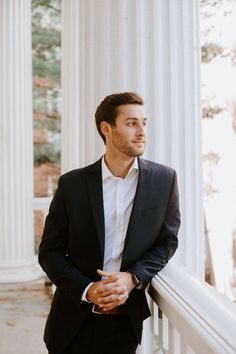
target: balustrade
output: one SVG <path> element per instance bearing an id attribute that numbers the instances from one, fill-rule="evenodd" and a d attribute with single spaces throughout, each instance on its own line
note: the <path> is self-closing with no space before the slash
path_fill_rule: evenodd
<path id="1" fill-rule="evenodd" d="M 199 279 L 183 267 L 171 261 L 152 281 L 148 291 L 151 298 L 150 303 L 153 316 L 147 322 L 144 328 L 143 345 L 139 350 L 139 354 L 236 354 L 236 305 L 205 282 Z"/>

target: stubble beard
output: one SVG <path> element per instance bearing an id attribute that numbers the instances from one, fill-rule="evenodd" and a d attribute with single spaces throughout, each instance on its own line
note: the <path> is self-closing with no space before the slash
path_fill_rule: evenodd
<path id="1" fill-rule="evenodd" d="M 129 156 L 134 157 L 142 156 L 144 154 L 144 150 L 142 151 L 138 151 L 135 149 L 131 147 L 126 147 L 128 148 L 122 149 L 120 151 Z"/>
<path id="2" fill-rule="evenodd" d="M 126 155 L 132 157 L 138 157 L 144 155 L 145 145 L 144 146 L 142 150 L 140 149 L 136 149 L 133 147 L 129 145 L 122 144 L 118 143 L 120 142 L 116 143 L 113 138 L 113 145 L 117 150 Z"/>

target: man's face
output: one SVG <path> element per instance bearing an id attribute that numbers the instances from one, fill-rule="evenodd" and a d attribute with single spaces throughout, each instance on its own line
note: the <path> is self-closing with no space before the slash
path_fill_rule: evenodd
<path id="1" fill-rule="evenodd" d="M 117 108 L 117 114 L 116 119 L 115 126 L 111 126 L 111 133 L 109 139 L 109 144 L 111 148 L 116 150 L 116 152 L 120 151 L 119 152 L 129 156 L 134 157 L 143 155 L 145 148 L 146 124 L 147 119 L 142 105 L 136 104 L 125 104 L 127 105 L 122 105 Z"/>

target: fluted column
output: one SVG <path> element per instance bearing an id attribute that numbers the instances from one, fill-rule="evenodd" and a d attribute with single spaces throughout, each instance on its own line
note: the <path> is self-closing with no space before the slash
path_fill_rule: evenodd
<path id="1" fill-rule="evenodd" d="M 33 170 L 32 111 L 32 84 L 31 57 L 31 0 L 0 0 L 0 7 L 0 93 L 0 164 L 1 168 L 0 179 L 1 210 L 0 215 L 0 282 L 15 282 L 35 279 L 39 277 L 41 273 L 37 264 L 34 251 L 33 211 L 32 207 L 33 195 Z"/>
<path id="2" fill-rule="evenodd" d="M 63 95 L 62 135 L 62 165 L 64 171 L 90 163 L 100 156 L 104 149 L 102 142 L 96 131 L 94 120 L 94 113 L 98 104 L 107 94 L 124 91 L 136 91 L 143 95 L 149 120 L 148 141 L 146 152 L 146 157 L 174 167 L 178 172 L 181 202 L 182 224 L 180 235 L 180 246 L 175 258 L 202 278 L 204 273 L 204 247 L 202 194 L 201 127 L 199 76 L 200 59 L 198 13 L 198 0 L 192 0 L 128 0 L 79 0 L 65 0 L 63 4 L 63 33 L 62 37 L 63 53 L 62 79 Z"/>
<path id="3" fill-rule="evenodd" d="M 156 39 L 154 48 L 156 65 L 153 72 L 155 97 L 151 117 L 155 117 L 151 128 L 149 137 L 152 143 L 148 148 L 148 157 L 174 167 L 178 173 L 182 219 L 182 224 L 179 238 L 180 246 L 175 258 L 200 277 L 204 279 L 204 264 L 205 260 L 204 245 L 203 218 L 202 173 L 201 119 L 200 82 L 200 55 L 199 32 L 199 2 L 195 0 L 172 0 L 153 1 L 154 6 L 153 15 L 156 20 L 154 24 Z"/>

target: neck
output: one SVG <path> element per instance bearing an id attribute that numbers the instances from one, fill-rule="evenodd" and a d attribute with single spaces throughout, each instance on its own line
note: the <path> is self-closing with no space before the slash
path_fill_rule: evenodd
<path id="1" fill-rule="evenodd" d="M 125 155 L 124 157 L 118 156 L 115 157 L 110 155 L 107 151 L 104 157 L 105 161 L 105 162 L 107 166 L 110 171 L 114 176 L 124 178 L 126 177 L 131 166 L 135 158 L 136 157 L 132 157 Z"/>

